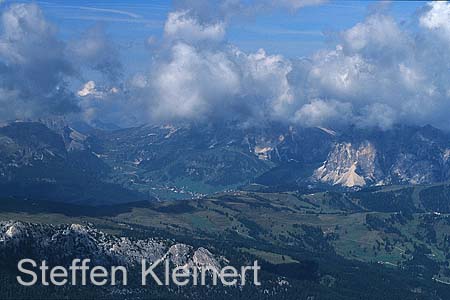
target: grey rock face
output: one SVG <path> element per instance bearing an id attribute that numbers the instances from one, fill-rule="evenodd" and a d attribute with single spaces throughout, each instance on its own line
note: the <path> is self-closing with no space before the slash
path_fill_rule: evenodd
<path id="1" fill-rule="evenodd" d="M 314 172 L 313 179 L 321 182 L 350 187 L 355 186 L 363 186 L 377 184 L 423 184 L 441 182 L 449 180 L 450 170 L 449 160 L 450 156 L 450 135 L 432 127 L 428 126 L 421 128 L 406 127 L 395 128 L 389 131 L 375 132 L 351 133 L 341 139 L 332 149 L 323 165 Z"/>
<path id="2" fill-rule="evenodd" d="M 0 222 L 0 254 L 8 256 L 14 255 L 28 257 L 62 263 L 74 258 L 90 258 L 93 262 L 101 264 L 117 264 L 129 267 L 139 265 L 142 259 L 146 259 L 149 264 L 160 259 L 168 259 L 177 266 L 189 265 L 198 266 L 208 265 L 219 267 L 224 262 L 223 258 L 217 257 L 207 250 L 203 248 L 196 249 L 189 245 L 177 243 L 168 240 L 156 239 L 135 240 L 125 237 L 117 237 L 102 232 L 89 225 L 74 224 L 57 226 L 27 223 L 15 221 Z"/>
<path id="3" fill-rule="evenodd" d="M 314 178 L 322 182 L 329 183 L 333 185 L 339 185 L 347 187 L 362 186 L 376 182 L 381 179 L 383 175 L 377 162 L 377 152 L 373 144 L 367 141 L 364 141 L 358 145 L 354 145 L 350 143 L 337 143 L 329 154 L 327 159 L 321 167 L 314 172 Z"/>

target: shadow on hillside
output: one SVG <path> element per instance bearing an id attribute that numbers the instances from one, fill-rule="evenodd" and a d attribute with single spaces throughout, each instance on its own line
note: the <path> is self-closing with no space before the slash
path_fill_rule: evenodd
<path id="1" fill-rule="evenodd" d="M 13 213 L 19 213 L 40 214 L 44 213 L 55 214 L 61 214 L 72 217 L 78 217 L 82 216 L 91 217 L 111 217 L 119 215 L 119 214 L 131 212 L 133 208 L 151 208 L 151 203 L 147 201 L 141 201 L 122 204 L 112 205 L 92 206 L 72 204 L 51 201 L 21 200 L 13 199 L 9 198 L 0 200 L 0 212 Z"/>

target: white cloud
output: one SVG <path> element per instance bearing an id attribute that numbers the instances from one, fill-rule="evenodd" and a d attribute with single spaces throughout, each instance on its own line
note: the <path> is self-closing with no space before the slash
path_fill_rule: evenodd
<path id="1" fill-rule="evenodd" d="M 225 24 L 221 18 L 205 20 L 198 7 L 194 10 L 179 10 L 169 14 L 165 27 L 165 38 L 149 73 L 136 75 L 129 81 L 127 107 L 136 107 L 135 117 L 144 123 L 159 120 L 239 119 L 244 122 L 259 123 L 272 120 L 295 122 L 304 126 L 328 126 L 346 124 L 354 124 L 358 126 L 377 126 L 386 130 L 397 123 L 421 124 L 430 123 L 437 126 L 447 126 L 447 112 L 450 108 L 448 97 L 449 89 L 447 67 L 450 63 L 450 55 L 435 49 L 442 49 L 444 38 L 436 38 L 429 35 L 430 28 L 422 26 L 425 31 L 414 32 L 406 30 L 391 17 L 380 12 L 370 15 L 363 21 L 337 35 L 338 41 L 334 49 L 321 50 L 306 60 L 288 60 L 279 55 L 269 55 L 262 49 L 254 53 L 246 53 L 225 42 Z M 276 5 L 284 5 L 288 2 L 298 8 L 308 2 L 287 1 Z M 267 7 L 275 4 L 269 1 L 262 3 Z M 237 6 L 228 3 L 229 7 L 243 7 L 240 1 Z"/>
<path id="2" fill-rule="evenodd" d="M 450 55 L 445 51 L 448 47 L 445 35 L 430 35 L 430 28 L 445 26 L 433 16 L 432 26 L 416 32 L 403 29 L 390 16 L 378 14 L 368 16 L 366 20 L 339 34 L 340 39 L 335 49 L 318 51 L 308 62 L 296 67 L 295 73 L 301 73 L 289 83 L 294 86 L 300 85 L 302 90 L 295 88 L 295 101 L 299 106 L 296 117 L 303 124 L 318 124 L 322 122 L 326 126 L 330 121 L 336 124 L 344 122 L 361 126 L 377 126 L 386 130 L 397 123 L 419 124 L 430 124 L 448 129 L 448 113 L 450 106 L 447 95 L 450 85 L 448 79 L 448 67 L 450 63 Z M 438 4 L 439 14 L 445 15 L 448 3 Z M 419 20 L 427 19 L 436 7 L 435 4 L 429 4 L 432 8 Z M 342 108 L 349 104 L 352 108 L 342 112 Z"/>
<path id="3" fill-rule="evenodd" d="M 258 114 L 262 117 L 267 116 L 273 118 L 280 118 L 284 119 L 291 108 L 294 100 L 294 96 L 288 78 L 289 73 L 293 70 L 290 62 L 279 55 L 269 55 L 262 49 L 254 53 L 246 54 L 235 49 L 236 54 L 239 59 L 238 63 L 241 69 L 243 76 L 241 80 L 244 84 L 244 92 L 252 97 L 259 98 L 261 102 L 257 101 L 251 103 L 252 106 L 262 106 Z"/>
<path id="4" fill-rule="evenodd" d="M 357 116 L 355 121 L 357 126 L 366 127 L 371 127 L 375 125 L 384 130 L 389 129 L 394 125 L 397 120 L 397 113 L 392 107 L 387 104 L 379 103 L 371 103 L 366 106 L 361 110 L 360 115 Z"/>
<path id="5" fill-rule="evenodd" d="M 148 44 L 151 48 L 150 70 L 136 74 L 122 83 L 122 66 L 116 45 L 110 41 L 101 27 L 90 28 L 79 39 L 67 45 L 57 38 L 56 29 L 46 21 L 38 7 L 32 4 L 13 5 L 2 14 L 2 28 L 0 42 L 0 116 L 30 117 L 76 110 L 78 104 L 87 120 L 96 118 L 124 125 L 159 121 L 239 119 L 243 122 L 259 123 L 276 120 L 295 122 L 304 126 L 331 126 L 335 124 L 354 124 L 360 126 L 377 126 L 386 130 L 397 123 L 430 124 L 449 129 L 448 119 L 450 86 L 449 79 L 450 51 L 446 51 L 450 41 L 450 5 L 446 3 L 431 3 L 419 17 L 420 27 L 410 30 L 397 23 L 394 18 L 380 12 L 370 15 L 363 21 L 337 34 L 334 47 L 323 49 L 306 59 L 287 59 L 280 55 L 266 53 L 263 49 L 252 53 L 247 53 L 226 42 L 227 15 L 234 11 L 274 9 L 279 7 L 297 9 L 305 5 L 316 4 L 315 1 L 282 1 L 276 3 L 270 0 L 261 2 L 259 8 L 240 1 L 226 1 L 216 5 L 217 12 L 208 17 L 201 12 L 210 2 L 202 2 L 196 7 L 182 7 L 168 15 L 162 40 L 151 39 Z M 84 78 L 84 69 L 93 70 L 103 75 L 93 81 L 82 81 L 84 85 L 75 93 L 69 92 L 67 82 Z"/>
<path id="6" fill-rule="evenodd" d="M 165 51 L 170 53 L 156 61 L 149 74 L 138 74 L 132 77 L 128 86 L 133 102 L 141 105 L 139 112 L 147 111 L 146 119 L 141 122 L 149 122 L 157 120 L 172 120 L 237 119 L 249 121 L 263 118 L 267 116 L 271 118 L 284 118 L 293 104 L 293 95 L 287 78 L 292 68 L 290 63 L 281 56 L 277 55 L 268 55 L 262 50 L 249 54 L 245 53 L 234 47 L 229 46 L 222 49 L 199 47 L 182 42 L 175 42 Z"/>
<path id="7" fill-rule="evenodd" d="M 185 43 L 176 43 L 171 49 L 171 55 L 168 61 L 161 62 L 157 65 L 150 81 L 155 91 L 155 95 L 159 101 L 152 108 L 152 114 L 158 117 L 191 118 L 200 118 L 210 111 L 214 109 L 215 105 L 226 98 L 232 99 L 238 92 L 240 88 L 240 83 L 234 64 L 225 53 L 221 52 L 205 51 L 197 51 L 197 49 Z"/>
<path id="8" fill-rule="evenodd" d="M 450 3 L 442 1 L 436 1 L 428 4 L 429 10 L 424 14 L 420 18 L 420 24 L 424 27 L 433 30 L 442 31 L 450 40 Z"/>
<path id="9" fill-rule="evenodd" d="M 350 103 L 346 103 L 335 101 L 313 100 L 312 99 L 311 103 L 306 104 L 301 107 L 295 114 L 295 121 L 300 124 L 304 126 L 322 126 L 333 125 L 333 123 L 343 123 L 343 120 L 352 116 L 352 106 Z"/>
<path id="10" fill-rule="evenodd" d="M 116 46 L 108 37 L 103 27 L 97 24 L 96 26 L 89 28 L 83 33 L 79 39 L 72 41 L 69 45 L 69 49 L 71 56 L 76 63 L 79 66 L 98 71 L 101 74 L 108 80 L 112 81 L 116 81 L 122 76 L 122 65 L 120 61 L 119 54 Z"/>
<path id="11" fill-rule="evenodd" d="M 103 74 L 107 81 L 116 80 L 119 76 L 120 64 L 115 46 L 110 44 L 100 28 L 89 29 L 80 40 L 69 45 L 58 37 L 57 28 L 46 20 L 40 8 L 35 4 L 12 4 L 1 13 L 0 52 L 0 120 L 19 119 L 33 119 L 65 114 L 79 113 L 81 99 L 77 97 L 77 92 L 70 89 L 83 79 L 85 70 L 95 70 Z M 80 92 L 79 96 L 99 98 L 108 95 L 119 94 L 119 89 L 106 91 L 98 90 L 93 81 L 87 83 Z M 83 108 L 89 108 L 86 104 Z"/>
<path id="12" fill-rule="evenodd" d="M 74 111 L 77 109 L 74 96 L 67 88 L 67 80 L 75 75 L 75 71 L 65 53 L 65 45 L 57 37 L 55 28 L 47 22 L 38 6 L 34 4 L 13 4 L 1 14 L 2 30 L 0 36 L 0 78 L 1 102 L 5 102 L 0 109 L 0 119 L 7 119 L 40 117 L 52 114 L 60 114 Z"/>
<path id="13" fill-rule="evenodd" d="M 353 27 L 345 31 L 341 35 L 343 48 L 346 53 L 356 53 L 368 58 L 377 59 L 379 63 L 386 63 L 390 64 L 395 59 L 404 54 L 410 42 L 407 33 L 401 30 L 398 25 L 392 17 L 380 14 L 375 14 L 367 17 L 365 21 L 357 24 Z"/>
<path id="14" fill-rule="evenodd" d="M 5 59 L 11 63 L 16 63 L 23 64 L 29 61 L 32 50 L 25 47 L 34 43 L 39 46 L 38 41 L 42 38 L 42 43 L 41 48 L 47 46 L 47 44 L 54 44 L 55 48 L 49 48 L 50 54 L 55 54 L 54 51 L 60 51 L 61 48 L 56 39 L 55 35 L 56 31 L 44 18 L 41 11 L 37 5 L 31 5 L 19 4 L 13 6 L 2 14 L 2 20 L 3 30 L 0 45 L 0 54 Z"/>
<path id="15" fill-rule="evenodd" d="M 169 13 L 164 29 L 165 36 L 170 39 L 181 40 L 186 42 L 213 41 L 219 41 L 223 40 L 225 33 L 225 25 L 223 22 L 207 23 L 202 23 L 197 19 L 190 15 L 188 11 L 177 11 Z"/>

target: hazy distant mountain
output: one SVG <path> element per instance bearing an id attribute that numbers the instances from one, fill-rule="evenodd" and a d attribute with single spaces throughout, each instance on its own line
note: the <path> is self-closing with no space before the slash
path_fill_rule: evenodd
<path id="1" fill-rule="evenodd" d="M 450 135 L 431 126 L 419 127 L 400 126 L 387 131 L 350 128 L 338 132 L 324 128 L 305 128 L 272 124 L 262 127 L 247 128 L 234 124 L 221 125 L 213 124 L 150 125 L 133 128 L 106 131 L 79 126 L 78 131 L 63 122 L 15 122 L 3 125 L 0 129 L 0 181 L 3 196 L 12 196 L 78 202 L 108 203 L 159 198 L 194 197 L 213 192 L 230 189 L 254 182 L 270 186 L 288 184 L 310 186 L 319 185 L 343 187 L 355 187 L 396 184 L 418 184 L 440 182 L 450 179 Z"/>
<path id="2" fill-rule="evenodd" d="M 28 198 L 72 202 L 83 202 L 95 204 L 133 201 L 137 199 L 143 200 L 149 197 L 133 191 L 127 190 L 120 186 L 109 183 L 105 180 L 110 172 L 110 167 L 92 153 L 88 137 L 71 128 L 66 125 L 57 127 L 51 129 L 42 123 L 34 122 L 14 122 L 0 127 L 0 196 L 11 196 L 21 198 Z"/>

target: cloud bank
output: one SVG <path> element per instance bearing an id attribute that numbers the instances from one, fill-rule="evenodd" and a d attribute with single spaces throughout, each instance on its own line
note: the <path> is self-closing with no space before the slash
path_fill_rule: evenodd
<path id="1" fill-rule="evenodd" d="M 0 119 L 4 120 L 45 118 L 57 115 L 77 114 L 81 112 L 79 101 L 71 85 L 82 79 L 84 70 L 88 70 L 102 74 L 110 81 L 119 79 L 121 66 L 118 60 L 117 52 L 106 37 L 101 29 L 97 27 L 90 29 L 77 42 L 67 43 L 59 38 L 57 28 L 46 20 L 40 8 L 35 4 L 12 4 L 1 14 L 0 51 Z"/>
<path id="2" fill-rule="evenodd" d="M 66 58 L 64 44 L 58 40 L 56 30 L 53 26 L 46 22 L 39 8 L 35 5 L 18 4 L 13 6 L 1 15 L 2 29 L 0 37 L 0 118 L 29 118 L 54 114 L 62 114 L 77 110 L 75 97 L 68 91 L 66 78 L 75 75 L 75 70 Z"/>
<path id="3" fill-rule="evenodd" d="M 375 126 L 386 130 L 397 123 L 418 124 L 430 123 L 436 126 L 449 128 L 447 122 L 450 105 L 450 78 L 448 71 L 450 64 L 449 51 L 441 51 L 449 48 L 450 36 L 450 3 L 429 3 L 419 18 L 417 30 L 408 30 L 387 14 L 377 11 L 351 28 L 336 34 L 337 43 L 328 49 L 320 50 L 311 57 L 297 60 L 290 60 L 278 55 L 268 54 L 262 49 L 254 53 L 245 53 L 225 41 L 226 24 L 220 19 L 205 21 L 189 11 L 184 10 L 170 13 L 165 26 L 166 42 L 147 77 L 143 95 L 148 96 L 140 105 L 147 105 L 148 119 L 167 120 L 235 119 L 253 123 L 280 120 L 307 126 L 327 126 L 351 124 L 363 127 Z"/>
<path id="4" fill-rule="evenodd" d="M 330 126 L 351 125 L 387 129 L 396 124 L 431 124 L 449 130 L 450 92 L 450 42 L 450 4 L 446 2 L 434 2 L 427 4 L 414 21 L 416 26 L 405 27 L 388 14 L 388 10 L 374 12 L 361 22 L 333 36 L 335 43 L 307 58 L 289 59 L 277 54 L 270 54 L 261 49 L 253 53 L 246 53 L 227 41 L 227 27 L 234 19 L 251 13 L 258 14 L 277 9 L 297 10 L 307 5 L 315 5 L 322 1 L 272 1 L 244 2 L 231 0 L 227 1 L 179 1 L 168 15 L 161 40 L 153 40 L 148 62 L 149 71 L 124 78 L 118 48 L 109 39 L 101 27 L 91 28 L 76 41 L 66 43 L 57 39 L 56 29 L 45 20 L 37 5 L 12 5 L 2 16 L 3 28 L 0 40 L 0 101 L 4 108 L 0 109 L 0 117 L 64 113 L 79 110 L 82 117 L 89 122 L 96 120 L 128 126 L 146 123 L 188 121 L 225 121 L 232 120 L 254 125 L 277 121 L 307 126 Z M 84 70 L 94 71 L 101 75 L 100 82 L 87 78 Z M 77 89 L 70 90 L 68 83 L 78 79 Z"/>

